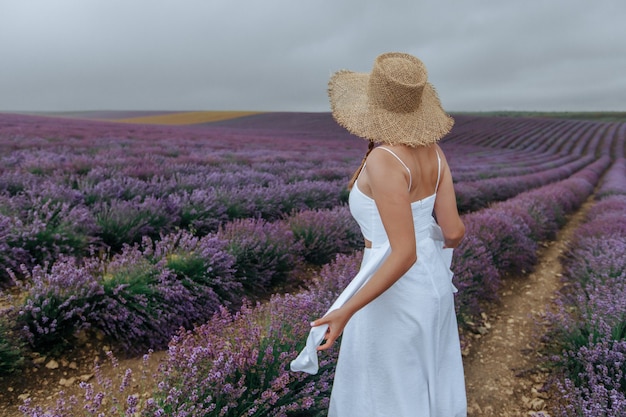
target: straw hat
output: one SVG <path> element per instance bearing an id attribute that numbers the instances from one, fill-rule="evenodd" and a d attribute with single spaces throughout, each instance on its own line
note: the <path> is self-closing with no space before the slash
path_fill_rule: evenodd
<path id="1" fill-rule="evenodd" d="M 410 54 L 391 52 L 380 55 L 376 58 L 371 73 L 360 73 L 344 70 L 336 72 L 330 79 L 328 90 L 333 118 L 351 133 L 374 142 L 388 144 L 404 144 L 413 147 L 435 143 L 450 131 L 454 122 L 443 110 L 434 87 L 427 80 L 427 72 L 423 62 Z"/>

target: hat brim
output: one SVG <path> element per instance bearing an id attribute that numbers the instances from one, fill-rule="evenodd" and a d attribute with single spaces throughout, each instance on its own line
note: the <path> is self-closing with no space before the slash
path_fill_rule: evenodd
<path id="1" fill-rule="evenodd" d="M 374 142 L 392 145 L 397 144 L 402 144 L 413 147 L 435 143 L 448 133 L 454 124 L 454 120 L 444 112 L 434 87 L 430 83 L 426 83 L 422 93 L 420 105 L 412 112 L 393 112 L 373 105 L 369 103 L 367 91 L 370 74 L 342 70 L 335 73 L 329 81 L 328 90 L 332 114 L 337 123 L 353 134 Z"/>

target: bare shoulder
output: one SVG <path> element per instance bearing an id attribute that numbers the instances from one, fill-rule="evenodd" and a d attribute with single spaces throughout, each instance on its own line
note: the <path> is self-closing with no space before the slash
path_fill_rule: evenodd
<path id="1" fill-rule="evenodd" d="M 396 164 L 397 162 L 394 156 L 389 152 L 384 150 L 377 146 L 370 154 L 367 159 L 367 167 L 375 169 L 386 169 L 393 165 L 395 160 Z M 389 146 L 385 146 L 385 148 L 389 149 L 395 152 L 396 151 Z"/>
<path id="2" fill-rule="evenodd" d="M 447 158 L 445 153 L 441 147 L 440 148 L 439 144 L 435 144 L 434 147 L 434 148 L 441 159 L 442 164 L 442 168 L 445 169 L 448 165 Z"/>
<path id="3" fill-rule="evenodd" d="M 399 163 L 397 158 L 389 152 L 382 149 L 375 148 L 370 154 L 367 159 L 367 178 L 372 187 L 376 187 L 380 189 L 391 190 L 395 191 L 396 186 L 405 189 L 408 182 L 408 173 Z"/>

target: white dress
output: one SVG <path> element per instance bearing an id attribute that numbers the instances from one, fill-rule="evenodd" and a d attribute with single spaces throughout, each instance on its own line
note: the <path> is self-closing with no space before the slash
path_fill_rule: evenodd
<path id="1" fill-rule="evenodd" d="M 403 276 L 386 291 L 355 314 L 344 329 L 330 402 L 328 417 L 465 417 L 467 413 L 464 377 L 453 295 L 456 290 L 451 282 L 452 274 L 450 270 L 451 249 L 443 249 L 443 236 L 432 215 L 436 197 L 436 193 L 411 204 L 416 238 L 418 260 Z M 366 249 L 359 273 L 328 311 L 337 308 L 353 295 L 375 271 L 389 253 L 389 242 L 374 201 L 359 190 L 357 181 L 351 191 L 349 199 L 350 211 L 360 226 L 365 238 L 372 242 L 372 249 Z M 317 369 L 317 358 L 314 348 L 321 343 L 326 327 L 320 326 L 312 329 L 306 348 L 292 364 L 292 369 L 315 373 Z M 390 150 L 381 147 L 394 155 L 410 171 L 402 161 Z"/>

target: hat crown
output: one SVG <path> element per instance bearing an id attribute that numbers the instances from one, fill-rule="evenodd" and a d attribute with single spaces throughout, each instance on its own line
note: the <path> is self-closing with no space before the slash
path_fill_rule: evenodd
<path id="1" fill-rule="evenodd" d="M 412 55 L 400 53 L 389 53 L 378 56 L 374 64 L 369 80 L 367 93 L 369 101 L 373 106 L 397 113 L 406 113 L 415 111 L 420 106 L 422 94 L 427 82 L 427 70 L 421 61 Z"/>

